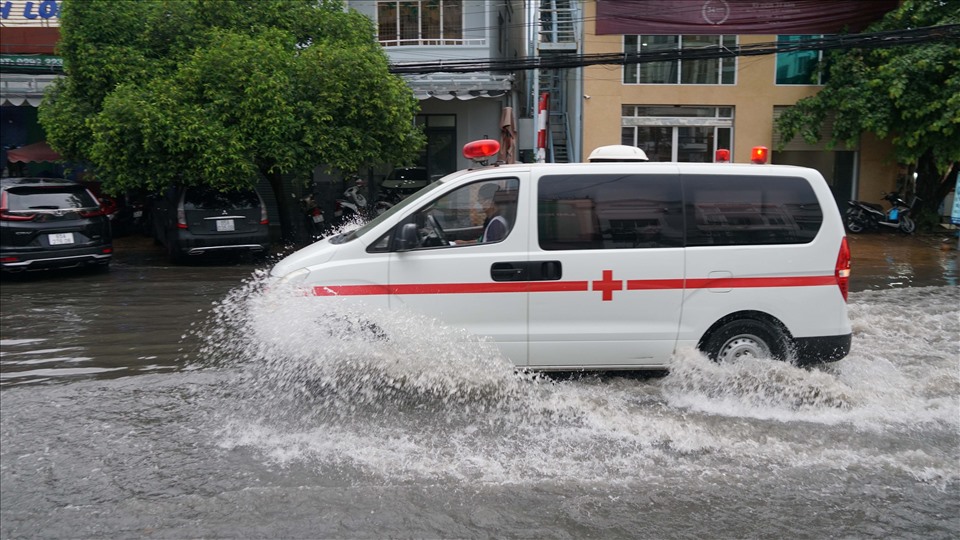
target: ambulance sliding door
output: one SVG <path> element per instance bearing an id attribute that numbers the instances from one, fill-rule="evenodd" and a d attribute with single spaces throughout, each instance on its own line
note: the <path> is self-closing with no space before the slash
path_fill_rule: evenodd
<path id="1" fill-rule="evenodd" d="M 529 359 L 530 367 L 557 368 L 584 366 L 616 368 L 665 364 L 674 350 L 680 318 L 684 276 L 683 217 L 680 182 L 674 165 L 643 164 L 644 174 L 623 173 L 623 166 L 593 165 L 590 173 L 541 176 L 535 186 L 537 221 L 531 240 L 531 260 L 556 261 L 561 277 L 553 286 L 530 292 Z"/>

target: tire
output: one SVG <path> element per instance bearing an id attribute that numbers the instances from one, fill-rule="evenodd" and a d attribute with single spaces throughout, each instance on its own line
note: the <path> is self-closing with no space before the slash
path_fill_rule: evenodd
<path id="1" fill-rule="evenodd" d="M 902 216 L 899 227 L 900 231 L 906 234 L 913 234 L 916 229 L 916 224 L 911 218 L 907 216 Z"/>
<path id="2" fill-rule="evenodd" d="M 177 233 L 172 233 L 168 237 L 166 246 L 169 259 L 172 264 L 182 264 L 185 260 L 185 256 L 180 249 L 174 236 Z"/>
<path id="3" fill-rule="evenodd" d="M 859 219 L 858 213 L 852 210 L 849 210 L 846 215 L 846 223 L 848 231 L 855 234 L 863 232 L 864 228 Z"/>
<path id="4" fill-rule="evenodd" d="M 771 358 L 779 360 L 788 360 L 787 339 L 783 332 L 775 326 L 755 319 L 738 319 L 725 324 L 712 333 L 701 346 L 701 350 L 711 359 L 720 363 L 734 361 L 742 357 Z"/>

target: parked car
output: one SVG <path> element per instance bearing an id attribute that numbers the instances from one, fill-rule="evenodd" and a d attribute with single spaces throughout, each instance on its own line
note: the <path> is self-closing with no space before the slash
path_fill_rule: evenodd
<path id="1" fill-rule="evenodd" d="M 0 182 L 0 263 L 4 272 L 78 267 L 94 265 L 109 268 L 113 251 L 110 221 L 97 198 L 81 184 L 65 179 L 39 178 L 3 178 Z"/>
<path id="2" fill-rule="evenodd" d="M 221 192 L 207 187 L 185 186 L 174 186 L 154 198 L 150 213 L 153 221 L 153 234 L 156 242 L 165 246 L 172 262 L 184 262 L 188 257 L 212 253 L 248 253 L 265 256 L 269 250 L 269 224 L 266 207 L 261 196 L 252 188 Z"/>
<path id="3" fill-rule="evenodd" d="M 102 192 L 100 181 L 87 181 L 81 183 L 96 196 L 110 221 L 113 237 L 117 238 L 132 234 L 149 234 L 149 227 L 146 220 L 143 193 L 139 190 L 129 190 L 117 196 L 108 195 Z"/>

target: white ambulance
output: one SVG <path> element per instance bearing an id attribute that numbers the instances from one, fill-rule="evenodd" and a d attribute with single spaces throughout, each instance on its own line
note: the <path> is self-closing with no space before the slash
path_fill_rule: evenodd
<path id="1" fill-rule="evenodd" d="M 846 305 L 850 257 L 839 210 L 823 177 L 815 170 L 790 166 L 623 161 L 600 159 L 582 164 L 498 164 L 459 171 L 434 182 L 360 228 L 319 241 L 281 260 L 270 272 L 276 280 L 306 288 L 312 295 L 362 303 L 370 308 L 411 310 L 493 339 L 503 354 L 520 367 L 538 370 L 665 369 L 678 348 L 695 347 L 720 362 L 747 355 L 788 360 L 799 364 L 842 359 L 850 350 L 851 332 Z M 476 161 L 497 154 L 498 142 L 487 139 L 466 145 L 463 154 Z"/>

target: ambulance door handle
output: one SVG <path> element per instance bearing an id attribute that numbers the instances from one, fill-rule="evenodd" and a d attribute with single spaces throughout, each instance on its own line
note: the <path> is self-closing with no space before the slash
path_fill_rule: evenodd
<path id="1" fill-rule="evenodd" d="M 562 276 L 562 267 L 560 261 L 521 261 L 519 262 L 502 262 L 494 263 L 491 268 L 491 278 L 495 281 L 526 281 L 559 280 Z"/>
<path id="2" fill-rule="evenodd" d="M 530 280 L 559 280 L 562 276 L 562 266 L 560 261 L 540 261 L 533 264 L 538 265 L 538 275 L 531 276 Z"/>
<path id="3" fill-rule="evenodd" d="M 527 279 L 528 267 L 526 262 L 519 262 L 515 263 L 507 262 L 499 262 L 493 264 L 491 268 L 491 278 L 495 281 L 524 281 Z"/>

